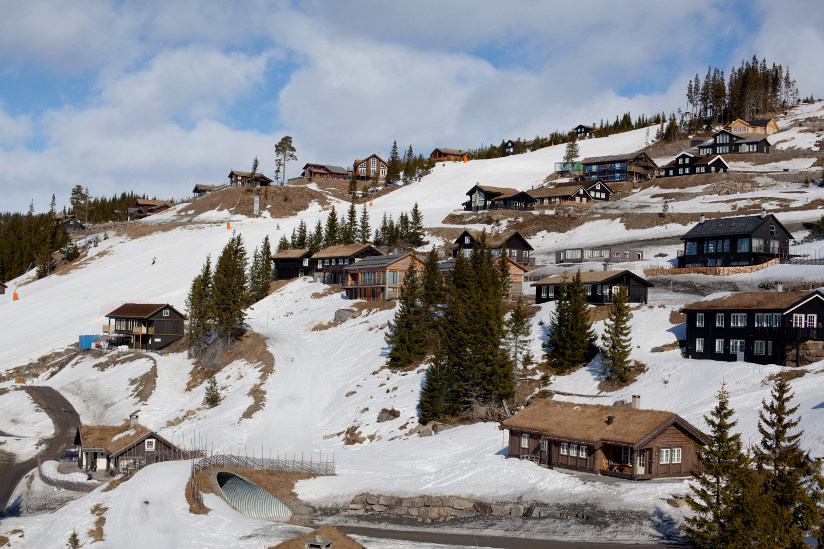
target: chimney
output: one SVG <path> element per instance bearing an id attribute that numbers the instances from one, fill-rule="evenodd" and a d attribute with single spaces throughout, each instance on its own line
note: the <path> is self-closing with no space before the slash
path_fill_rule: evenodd
<path id="1" fill-rule="evenodd" d="M 607 425 L 611 425 L 612 424 L 614 420 L 614 416 L 607 416 Z"/>
<path id="2" fill-rule="evenodd" d="M 705 215 L 702 213 L 701 212 L 699 219 L 699 224 L 703 224 L 705 221 Z"/>
<path id="3" fill-rule="evenodd" d="M 631 400 L 631 408 L 636 409 L 640 409 L 640 395 L 632 395 Z"/>
<path id="4" fill-rule="evenodd" d="M 136 413 L 132 413 L 129 417 L 129 426 L 132 428 L 138 425 L 138 414 Z"/>
<path id="5" fill-rule="evenodd" d="M 783 283 L 779 282 L 778 282 L 775 284 L 775 288 L 776 292 L 783 292 Z"/>
<path id="6" fill-rule="evenodd" d="M 763 219 L 766 217 L 766 211 L 765 207 L 762 206 L 760 217 Z"/>

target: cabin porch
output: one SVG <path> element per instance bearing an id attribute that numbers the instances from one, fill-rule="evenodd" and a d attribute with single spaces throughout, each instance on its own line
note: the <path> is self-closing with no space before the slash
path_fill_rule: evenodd
<path id="1" fill-rule="evenodd" d="M 629 446 L 605 443 L 598 451 L 598 458 L 600 458 L 600 468 L 598 472 L 602 475 L 628 479 L 645 479 L 652 478 L 648 466 L 649 452 L 645 449 L 635 449 Z"/>

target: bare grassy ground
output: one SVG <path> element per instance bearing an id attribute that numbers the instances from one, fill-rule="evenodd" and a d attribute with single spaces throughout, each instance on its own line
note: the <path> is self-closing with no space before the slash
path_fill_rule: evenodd
<path id="1" fill-rule="evenodd" d="M 334 549 L 365 549 L 365 547 L 359 544 L 332 526 L 328 525 L 321 525 L 318 529 L 290 540 L 285 541 L 275 546 L 266 549 L 305 549 L 306 543 L 315 539 L 319 534 L 325 540 L 332 540 Z"/>
<path id="2" fill-rule="evenodd" d="M 647 365 L 637 361 L 633 361 L 631 369 L 629 373 L 627 381 L 623 382 L 619 381 L 619 380 L 605 379 L 599 382 L 598 387 L 599 391 L 604 392 L 613 392 L 632 384 L 636 379 L 636 378 L 647 370 Z"/>
<path id="3" fill-rule="evenodd" d="M 89 530 L 88 535 L 93 539 L 92 543 L 100 542 L 104 540 L 103 534 L 103 530 L 106 520 L 105 513 L 109 508 L 101 506 L 99 503 L 92 507 L 90 512 L 98 517 L 95 521 L 94 528 Z"/>
<path id="4" fill-rule="evenodd" d="M 120 226 L 116 231 L 116 236 L 125 236 L 131 239 L 135 239 L 158 233 L 167 232 L 180 227 L 186 226 L 188 223 L 180 222 L 174 222 L 170 223 L 132 223 Z"/>
<path id="5" fill-rule="evenodd" d="M 228 210 L 237 215 L 252 217 L 254 213 L 254 197 L 258 196 L 260 200 L 260 212 L 267 211 L 274 218 L 288 217 L 304 210 L 313 202 L 317 202 L 322 206 L 328 205 L 328 201 L 323 193 L 301 186 L 290 186 L 278 187 L 230 187 L 213 192 L 195 200 L 188 206 L 181 209 L 177 216 L 181 218 L 187 218 L 205 213 L 214 210 L 219 211 Z"/>
<path id="6" fill-rule="evenodd" d="M 686 315 L 676 310 L 672 310 L 670 313 L 669 320 L 671 324 L 676 325 L 686 322 Z"/>
<path id="7" fill-rule="evenodd" d="M 147 402 L 153 393 L 156 387 L 157 377 L 157 362 L 152 358 L 153 363 L 152 367 L 147 372 L 140 376 L 130 380 L 130 385 L 132 388 L 132 396 L 136 397 L 138 401 L 143 403 Z"/>
<path id="8" fill-rule="evenodd" d="M 189 391 L 200 385 L 210 376 L 237 360 L 243 359 L 253 365 L 260 364 L 268 365 L 271 360 L 272 369 L 274 365 L 274 358 L 267 349 L 265 340 L 261 335 L 251 331 L 246 331 L 240 339 L 232 343 L 231 348 L 222 353 L 218 368 L 207 370 L 196 363 L 190 372 L 190 378 L 185 389 Z"/>
<path id="9" fill-rule="evenodd" d="M 324 289 L 317 292 L 312 293 L 310 298 L 317 299 L 340 293 L 342 293 L 342 284 L 330 284 L 326 285 Z"/>
<path id="10" fill-rule="evenodd" d="M 2 374 L 0 374 L 0 381 L 7 379 L 13 379 L 17 377 L 29 378 L 30 377 L 37 377 L 47 371 L 60 361 L 67 358 L 72 354 L 78 352 L 78 345 L 74 344 L 62 350 L 49 353 L 29 363 L 7 370 Z"/>
<path id="11" fill-rule="evenodd" d="M 259 361 L 260 367 L 260 375 L 259 382 L 249 389 L 248 395 L 253 398 L 253 403 L 241 414 L 241 419 L 249 419 L 264 407 L 266 400 L 266 394 L 263 389 L 263 385 L 274 371 L 275 362 L 273 356 L 266 346 L 266 340 L 260 335 L 254 332 L 248 332 L 249 336 L 249 340 L 246 345 L 247 349 L 246 353 L 251 358 L 255 358 Z"/>
<path id="12" fill-rule="evenodd" d="M 314 179 L 310 181 L 324 192 L 334 197 L 347 202 L 351 202 L 354 199 L 348 194 L 350 179 L 342 180 Z M 365 197 L 361 197 L 361 192 L 364 188 L 365 183 L 371 188 L 371 183 L 360 181 L 357 183 L 357 196 L 353 201 L 358 205 L 369 202 L 381 196 L 386 195 L 401 187 L 384 187 L 382 183 L 378 185 L 379 190 Z M 293 185 L 305 185 L 311 182 L 307 179 L 302 179 L 290 183 Z M 413 207 L 410 203 L 409 210 Z"/>
<path id="13" fill-rule="evenodd" d="M 771 374 L 765 377 L 761 384 L 763 386 L 772 385 L 779 380 L 790 381 L 802 377 L 808 373 L 806 370 L 790 367 L 779 372 Z"/>
<path id="14" fill-rule="evenodd" d="M 396 303 L 395 301 L 355 301 L 348 307 L 353 313 L 352 318 L 358 318 L 362 316 L 367 316 L 376 311 L 385 310 L 390 310 L 394 308 Z M 324 331 L 341 324 L 333 320 L 323 323 L 318 323 L 312 327 L 312 331 Z"/>

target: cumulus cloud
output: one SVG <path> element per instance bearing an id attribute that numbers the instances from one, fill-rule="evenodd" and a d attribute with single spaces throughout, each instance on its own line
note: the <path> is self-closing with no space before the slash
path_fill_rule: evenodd
<path id="1" fill-rule="evenodd" d="M 3 105 L 0 103 L 0 147 L 15 147 L 23 145 L 30 133 L 32 124 L 30 118 L 24 115 L 12 116 L 3 109 Z"/>

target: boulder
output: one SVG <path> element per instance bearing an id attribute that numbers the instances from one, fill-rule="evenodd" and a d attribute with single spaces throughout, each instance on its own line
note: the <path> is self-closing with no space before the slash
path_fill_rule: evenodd
<path id="1" fill-rule="evenodd" d="M 353 317 L 353 311 L 348 309 L 340 309 L 335 312 L 334 317 L 334 322 L 339 323 L 345 322 L 349 320 Z"/>
<path id="2" fill-rule="evenodd" d="M 378 498 L 375 496 L 373 496 L 369 495 L 371 496 L 366 496 L 366 503 L 370 505 L 374 505 L 378 503 Z"/>
<path id="3" fill-rule="evenodd" d="M 491 515 L 498 517 L 510 516 L 511 512 L 511 507 L 508 505 L 501 505 L 491 504 Z"/>
<path id="4" fill-rule="evenodd" d="M 377 422 L 381 423 L 384 422 L 390 421 L 399 417 L 401 413 L 393 408 L 389 409 L 383 408 L 379 413 L 377 417 Z"/>
<path id="5" fill-rule="evenodd" d="M 492 509 L 490 505 L 483 503 L 475 503 L 473 506 L 476 512 L 481 515 L 488 515 L 492 513 Z"/>
<path id="6" fill-rule="evenodd" d="M 436 519 L 440 516 L 439 507 L 428 507 L 427 510 L 427 517 L 430 519 Z"/>
<path id="7" fill-rule="evenodd" d="M 407 511 L 410 516 L 417 516 L 419 515 L 419 511 L 417 507 L 409 507 Z"/>
<path id="8" fill-rule="evenodd" d="M 525 509 L 523 505 L 515 504 L 514 504 L 510 506 L 510 516 L 519 517 L 523 516 L 524 514 Z"/>
<path id="9" fill-rule="evenodd" d="M 383 505 L 377 504 L 376 505 L 372 505 L 371 508 L 374 511 L 378 512 L 382 512 L 386 511 L 387 507 Z"/>
<path id="10" fill-rule="evenodd" d="M 473 503 L 467 500 L 458 498 L 453 501 L 452 507 L 458 510 L 464 510 L 473 508 Z"/>

